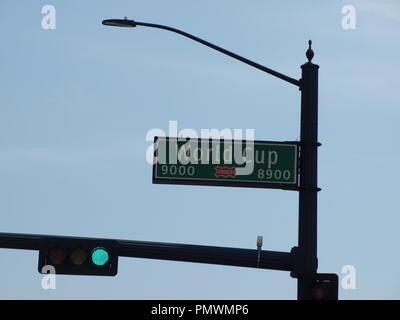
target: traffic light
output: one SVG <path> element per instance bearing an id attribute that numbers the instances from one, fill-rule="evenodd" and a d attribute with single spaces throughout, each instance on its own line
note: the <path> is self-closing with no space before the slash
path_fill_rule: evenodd
<path id="1" fill-rule="evenodd" d="M 88 275 L 114 276 L 117 274 L 118 260 L 118 242 L 114 240 L 93 239 L 89 238 L 51 237 L 47 237 L 42 239 L 41 247 L 39 251 L 39 258 L 38 271 L 44 274 L 43 267 L 49 265 L 54 266 L 56 274 Z"/>
<path id="2" fill-rule="evenodd" d="M 338 276 L 335 274 L 317 274 L 309 278 L 309 288 L 310 296 L 312 300 L 338 300 Z"/>

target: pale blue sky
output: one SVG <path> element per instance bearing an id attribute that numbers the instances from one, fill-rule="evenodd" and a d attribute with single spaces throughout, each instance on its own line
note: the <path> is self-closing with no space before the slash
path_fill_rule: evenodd
<path id="1" fill-rule="evenodd" d="M 102 19 L 128 17 L 140 21 L 164 24 L 182 29 L 295 78 L 299 78 L 308 39 L 312 38 L 316 64 L 320 65 L 320 111 L 319 196 L 319 272 L 339 273 L 343 265 L 353 265 L 357 271 L 357 290 L 340 290 L 341 299 L 400 299 L 400 259 L 397 254 L 400 237 L 399 170 L 400 152 L 398 147 L 400 111 L 399 107 L 400 3 L 394 0 L 298 1 L 210 1 L 150 1 L 42 1 L 2 0 L 0 6 L 1 51 L 0 57 L 0 194 L 1 232 L 52 234 L 255 248 L 257 235 L 263 235 L 265 250 L 289 251 L 297 242 L 298 194 L 292 191 L 194 186 L 152 185 L 151 166 L 146 162 L 145 153 L 149 143 L 145 139 L 148 130 L 158 128 L 168 131 L 168 120 L 178 120 L 178 128 L 254 129 L 257 140 L 296 140 L 299 136 L 300 93 L 295 87 L 176 34 L 148 28 L 126 29 L 101 26 Z M 118 276 L 112 277 L 58 276 L 56 290 L 42 290 L 41 276 L 37 271 L 38 252 L 0 249 L 0 298 L 61 299 L 296 299 L 296 281 L 285 272 L 120 257 Z M 56 30 L 45 30 L 41 28 L 42 6 L 52 4 L 57 10 Z M 342 5 L 355 5 L 357 17 L 355 31 L 341 28 Z"/>

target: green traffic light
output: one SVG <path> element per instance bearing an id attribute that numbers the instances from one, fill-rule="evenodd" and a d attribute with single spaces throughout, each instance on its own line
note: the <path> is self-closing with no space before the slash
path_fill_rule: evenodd
<path id="1" fill-rule="evenodd" d="M 104 248 L 98 247 L 92 251 L 92 256 L 91 254 L 92 261 L 95 265 L 102 266 L 107 263 L 109 259 L 109 255 L 107 251 Z"/>

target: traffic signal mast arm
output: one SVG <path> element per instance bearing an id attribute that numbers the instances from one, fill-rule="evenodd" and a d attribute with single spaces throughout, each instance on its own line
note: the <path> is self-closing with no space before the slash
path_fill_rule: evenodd
<path id="1" fill-rule="evenodd" d="M 258 250 L 224 247 L 195 245 L 168 243 L 147 242 L 137 241 L 123 241 L 119 240 L 119 256 L 169 260 L 191 262 L 225 265 L 231 266 L 246 267 L 269 269 L 287 271 L 291 271 L 293 267 L 292 255 L 290 253 L 271 251 L 261 251 L 259 265 L 257 265 L 258 254 Z"/>
<path id="2" fill-rule="evenodd" d="M 235 248 L 182 244 L 140 241 L 122 240 L 112 240 L 118 242 L 118 256 L 140 258 L 167 260 L 213 264 L 268 269 L 286 271 L 292 271 L 294 262 L 291 253 L 261 250 L 259 261 L 258 260 L 258 250 Z M 83 242 L 96 240 L 100 241 L 111 241 L 111 239 L 85 238 L 43 235 L 8 233 L 0 233 L 0 248 L 34 250 L 40 250 L 42 244 L 48 239 L 75 239 Z"/>

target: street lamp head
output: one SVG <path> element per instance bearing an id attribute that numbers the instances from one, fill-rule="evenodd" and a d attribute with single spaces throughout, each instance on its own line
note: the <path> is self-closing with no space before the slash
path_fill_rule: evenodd
<path id="1" fill-rule="evenodd" d="M 136 22 L 133 20 L 129 20 L 125 17 L 124 19 L 111 19 L 103 20 L 102 23 L 104 25 L 118 27 L 136 27 Z"/>

